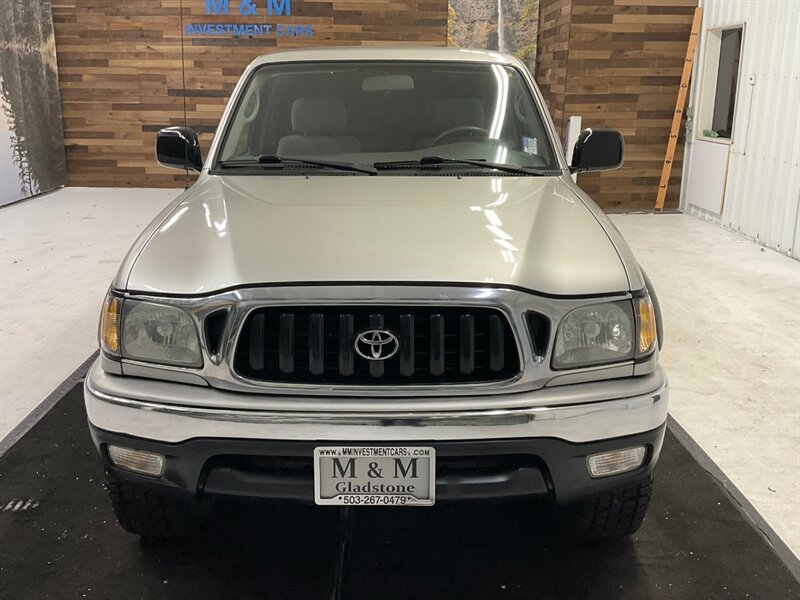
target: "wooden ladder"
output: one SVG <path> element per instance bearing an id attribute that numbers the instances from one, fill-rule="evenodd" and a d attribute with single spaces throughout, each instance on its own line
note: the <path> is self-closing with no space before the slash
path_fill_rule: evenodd
<path id="1" fill-rule="evenodd" d="M 655 211 L 661 211 L 664 205 L 682 118 L 697 45 L 702 20 L 703 8 L 697 7 L 695 11 L 682 75 L 666 153 L 656 200 Z"/>

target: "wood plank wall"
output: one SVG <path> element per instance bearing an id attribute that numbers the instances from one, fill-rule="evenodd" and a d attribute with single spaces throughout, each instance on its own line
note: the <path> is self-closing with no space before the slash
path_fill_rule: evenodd
<path id="1" fill-rule="evenodd" d="M 564 106 L 570 34 L 571 0 L 540 0 L 540 7 L 536 67 L 536 81 L 547 102 L 549 110 L 557 128 L 561 131 L 564 120 Z"/>
<path id="2" fill-rule="evenodd" d="M 188 124 L 201 133 L 201 147 L 207 152 L 214 131 L 229 96 L 244 68 L 254 57 L 283 48 L 329 45 L 446 45 L 447 0 L 291 0 L 291 17 L 267 17 L 265 0 L 255 0 L 259 17 L 238 17 L 239 0 L 229 0 L 230 16 L 206 15 L 204 0 L 52 0 L 63 116 L 69 186 L 124 186 L 175 187 L 186 181 L 183 173 L 158 167 L 154 159 L 155 133 L 163 126 L 182 124 L 185 99 Z M 182 59 L 181 36 L 181 11 L 184 23 L 275 23 L 313 25 L 314 37 L 231 37 L 185 37 Z"/>
<path id="3" fill-rule="evenodd" d="M 583 126 L 612 127 L 621 130 L 626 139 L 626 162 L 620 170 L 578 176 L 578 183 L 597 203 L 607 210 L 653 210 L 654 206 L 689 37 L 696 0 L 541 0 L 537 64 L 537 78 L 560 131 L 570 115 L 582 115 Z M 669 185 L 665 208 L 676 208 L 679 203 L 679 189 L 685 131 L 682 127 Z"/>

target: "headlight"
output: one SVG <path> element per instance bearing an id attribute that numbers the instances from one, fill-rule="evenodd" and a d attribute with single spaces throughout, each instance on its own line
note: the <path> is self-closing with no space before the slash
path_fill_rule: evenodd
<path id="1" fill-rule="evenodd" d="M 203 360 L 200 351 L 200 342 L 194 322 L 187 312 L 176 307 L 135 300 L 125 300 L 109 295 L 103 305 L 103 312 L 100 318 L 100 345 L 105 353 L 124 358 L 185 367 L 203 367 Z"/>
<path id="2" fill-rule="evenodd" d="M 199 338 L 195 324 L 187 312 L 177 307 L 126 299 L 123 306 L 121 357 L 130 359 L 174 365 L 193 367 L 202 367 Z"/>
<path id="3" fill-rule="evenodd" d="M 620 362 L 633 359 L 635 331 L 632 305 L 629 300 L 615 302 L 594 304 L 576 309 L 570 312 L 562 319 L 557 332 L 552 364 L 554 369 L 574 368 Z"/>
<path id="4" fill-rule="evenodd" d="M 193 367 L 202 367 L 199 338 L 195 325 L 188 313 L 177 307 L 126 299 L 110 295 L 105 300 L 101 316 L 99 337 L 102 350 L 107 355 L 164 364 Z"/>

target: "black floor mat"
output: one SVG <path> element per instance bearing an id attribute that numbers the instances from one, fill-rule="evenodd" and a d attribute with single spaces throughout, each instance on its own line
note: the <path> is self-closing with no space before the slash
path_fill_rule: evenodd
<path id="1" fill-rule="evenodd" d="M 252 598 L 441 599 L 674 599 L 704 600 L 722 598 L 775 600 L 800 598 L 800 584 L 712 479 L 668 431 L 656 477 L 656 487 L 649 514 L 640 532 L 630 540 L 604 545 L 587 545 L 561 540 L 542 505 L 524 502 L 444 504 L 429 508 L 339 510 L 335 508 L 263 503 L 224 503 L 215 512 L 207 532 L 192 538 L 161 543 L 143 542 L 116 526 L 103 486 L 102 471 L 88 435 L 80 385 L 70 392 L 27 434 L 0 459 L 0 579 L 3 598 L 12 599 L 246 599 Z"/>

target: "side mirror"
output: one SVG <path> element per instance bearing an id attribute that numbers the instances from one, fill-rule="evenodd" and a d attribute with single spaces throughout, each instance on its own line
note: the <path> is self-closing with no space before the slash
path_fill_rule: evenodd
<path id="1" fill-rule="evenodd" d="M 570 170 L 574 173 L 579 172 L 610 170 L 618 168 L 622 165 L 624 158 L 624 140 L 622 134 L 618 131 L 613 129 L 587 128 L 582 131 L 577 140 L 574 148 Z"/>
<path id="2" fill-rule="evenodd" d="M 158 164 L 168 168 L 202 170 L 202 159 L 197 134 L 193 129 L 186 127 L 168 127 L 160 130 L 157 135 L 156 146 L 156 157 Z"/>

